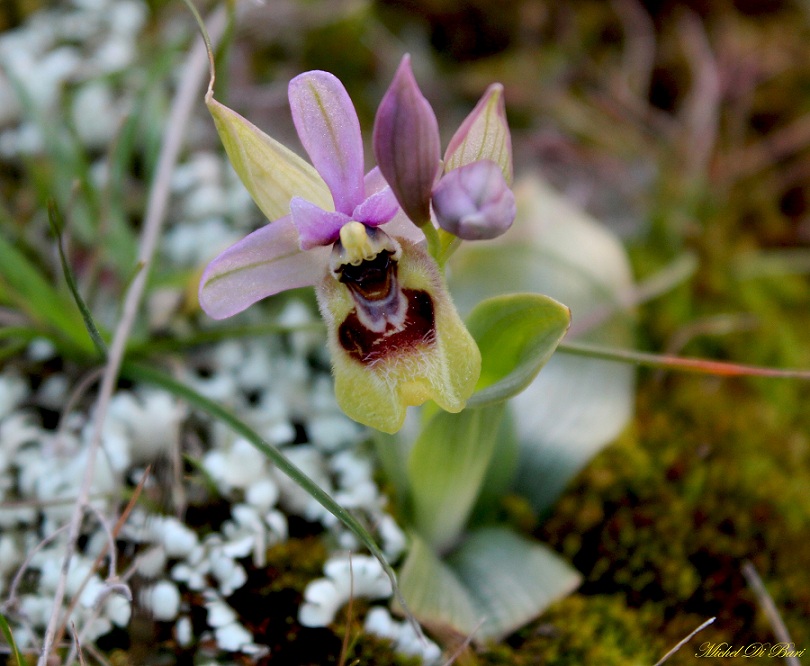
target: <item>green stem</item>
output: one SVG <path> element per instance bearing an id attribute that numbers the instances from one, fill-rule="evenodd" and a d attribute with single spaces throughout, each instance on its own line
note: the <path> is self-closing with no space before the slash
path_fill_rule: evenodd
<path id="1" fill-rule="evenodd" d="M 461 245 L 462 239 L 439 228 L 438 234 L 440 249 L 437 258 L 440 267 L 443 269 L 446 263 L 453 254 Z"/>
<path id="2" fill-rule="evenodd" d="M 430 221 L 428 221 L 420 227 L 424 233 L 427 241 L 427 246 L 429 254 L 438 262 L 442 253 L 442 244 L 437 230 Z"/>
<path id="3" fill-rule="evenodd" d="M 810 380 L 810 370 L 780 369 L 710 360 L 648 353 L 576 342 L 563 342 L 556 349 L 560 352 L 580 356 L 661 369 L 668 369 L 682 372 L 720 376 L 748 376 Z"/>

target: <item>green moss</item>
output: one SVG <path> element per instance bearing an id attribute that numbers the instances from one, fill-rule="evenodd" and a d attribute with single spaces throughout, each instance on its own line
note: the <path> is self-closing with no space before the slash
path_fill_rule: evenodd
<path id="1" fill-rule="evenodd" d="M 749 559 L 762 577 L 797 645 L 809 644 L 810 572 L 805 564 L 810 560 L 810 504 L 806 495 L 810 482 L 810 445 L 805 417 L 785 414 L 768 403 L 754 387 L 735 382 L 681 376 L 666 383 L 648 381 L 642 386 L 637 427 L 597 457 L 559 503 L 554 514 L 544 525 L 540 535 L 573 561 L 587 578 L 580 591 L 586 595 L 618 594 L 632 607 L 650 609 L 662 619 L 654 632 L 674 644 L 710 615 L 719 619 L 703 640 L 744 642 L 773 641 L 772 633 L 740 570 Z"/>
<path id="2" fill-rule="evenodd" d="M 614 666 L 648 666 L 656 661 L 664 652 L 653 629 L 657 619 L 646 611 L 629 608 L 620 596 L 585 596 L 577 594 L 558 602 L 537 622 L 520 632 L 508 642 L 495 646 L 480 656 L 480 664 L 488 666 L 581 666 L 585 665 Z"/>

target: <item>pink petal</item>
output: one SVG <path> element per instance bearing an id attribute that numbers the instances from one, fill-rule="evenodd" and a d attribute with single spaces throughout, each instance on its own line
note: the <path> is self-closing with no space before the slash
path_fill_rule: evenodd
<path id="1" fill-rule="evenodd" d="M 365 196 L 368 197 L 375 193 L 389 186 L 388 185 L 379 168 L 376 166 L 366 174 L 364 178 Z"/>
<path id="2" fill-rule="evenodd" d="M 289 215 L 258 229 L 223 252 L 207 266 L 201 279 L 199 293 L 199 301 L 203 310 L 214 319 L 223 319 L 238 313 L 265 297 L 290 289 L 313 285 L 319 282 L 325 273 L 330 249 L 319 248 L 306 252 L 300 251 L 298 235 Z"/>
<path id="3" fill-rule="evenodd" d="M 385 223 L 392 219 L 399 209 L 399 205 L 390 187 L 385 188 L 371 195 L 355 209 L 351 217 L 352 219 L 363 223 L 371 227 L 375 227 Z"/>
<path id="4" fill-rule="evenodd" d="M 288 93 L 294 124 L 303 145 L 317 170 L 331 191 L 336 210 L 349 215 L 364 199 L 364 161 L 362 140 L 359 122 L 353 104 L 341 82 L 331 74 L 323 71 L 310 71 L 295 77 L 289 84 Z"/>
<path id="5" fill-rule="evenodd" d="M 330 245 L 338 239 L 341 226 L 353 219 L 341 212 L 327 212 L 310 202 L 299 197 L 294 197 L 290 203 L 290 209 L 293 222 L 297 230 L 301 250 L 309 250 L 318 246 Z"/>
<path id="6" fill-rule="evenodd" d="M 437 120 L 432 108 L 419 89 L 411 70 L 409 56 L 405 55 L 377 111 L 373 134 L 374 153 L 381 172 L 395 193 L 405 213 L 418 225 L 429 223 L 431 191 L 440 165 L 440 140 Z"/>

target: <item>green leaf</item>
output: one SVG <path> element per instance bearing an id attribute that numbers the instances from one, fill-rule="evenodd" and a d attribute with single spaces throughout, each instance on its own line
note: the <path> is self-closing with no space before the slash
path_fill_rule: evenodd
<path id="1" fill-rule="evenodd" d="M 412 535 L 407 559 L 400 570 L 399 581 L 402 594 L 411 610 L 420 622 L 434 629 L 450 629 L 468 636 L 481 621 L 476 603 L 468 590 L 449 566 L 436 555 L 429 545 L 416 535 Z"/>
<path id="2" fill-rule="evenodd" d="M 463 636 L 473 636 L 479 642 L 505 637 L 540 615 L 550 604 L 572 592 L 581 582 L 580 574 L 546 546 L 519 536 L 505 528 L 486 528 L 472 532 L 454 554 L 443 561 L 418 537 L 414 538 L 407 558 L 400 573 L 400 585 L 408 606 L 420 621 L 435 629 L 451 630 Z"/>
<path id="3" fill-rule="evenodd" d="M 480 639 L 501 639 L 540 615 L 551 603 L 571 593 L 581 582 L 580 574 L 555 553 L 543 544 L 523 538 L 506 528 L 492 527 L 473 531 L 457 551 L 453 553 L 447 562 L 474 599 L 484 622 L 476 636 Z"/>
<path id="4" fill-rule="evenodd" d="M 570 312 L 567 307 L 547 296 L 529 293 L 493 297 L 480 303 L 467 318 L 467 326 L 477 343 L 482 355 L 482 369 L 477 391 L 468 402 L 468 408 L 490 404 L 508 399 L 526 388 L 549 359 L 567 331 L 570 321 Z"/>
<path id="5" fill-rule="evenodd" d="M 4 615 L 0 612 L 0 630 L 5 638 L 15 662 L 16 666 L 24 666 L 24 662 L 15 642 L 9 625 Z"/>
<path id="6" fill-rule="evenodd" d="M 573 317 L 567 338 L 623 348 L 633 347 L 633 318 L 626 303 L 634 288 L 627 255 L 616 237 L 537 178 L 522 180 L 515 188 L 519 214 L 510 232 L 491 244 L 464 244 L 451 260 L 450 287 L 456 304 L 462 312 L 469 312 L 481 299 L 512 292 L 545 293 L 569 306 Z M 568 481 L 603 447 L 619 434 L 634 411 L 634 368 L 603 360 L 555 354 L 528 387 L 509 402 L 520 444 L 520 456 L 515 488 L 527 497 L 537 513 L 548 509 L 567 485 Z"/>
<path id="7" fill-rule="evenodd" d="M 520 453 L 513 417 L 509 409 L 505 409 L 496 435 L 497 447 L 487 470 L 475 506 L 467 526 L 479 526 L 486 523 L 496 522 L 499 518 L 499 512 L 502 507 L 502 500 L 508 493 L 514 482 Z"/>
<path id="8" fill-rule="evenodd" d="M 391 434 L 376 430 L 373 430 L 371 435 L 375 453 L 376 461 L 380 466 L 387 481 L 393 488 L 394 499 L 398 513 L 404 516 L 409 516 L 411 512 L 410 497 L 410 485 L 407 472 L 407 461 L 409 450 L 409 440 L 403 437 L 402 431 Z"/>
<path id="9" fill-rule="evenodd" d="M 477 498 L 497 445 L 497 433 L 505 406 L 501 403 L 477 409 L 468 409 L 456 414 L 440 411 L 432 416 L 414 444 L 409 456 L 407 471 L 410 486 L 414 526 L 432 547 L 441 552 L 454 545 L 463 531 Z"/>

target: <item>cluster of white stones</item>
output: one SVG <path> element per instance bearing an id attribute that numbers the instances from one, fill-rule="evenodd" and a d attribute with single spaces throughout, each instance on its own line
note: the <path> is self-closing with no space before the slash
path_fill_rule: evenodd
<path id="1" fill-rule="evenodd" d="M 64 90 L 69 83 L 73 88 L 68 112 L 76 132 L 86 146 L 102 147 L 110 142 L 127 110 L 129 101 L 116 95 L 109 79 L 130 69 L 138 56 L 137 44 L 148 16 L 147 6 L 138 0 L 74 0 L 33 14 L 23 25 L 0 35 L 0 129 L 0 156 L 9 157 L 40 152 L 46 141 L 39 118 L 64 112 L 66 105 Z"/>
<path id="2" fill-rule="evenodd" d="M 223 651 L 262 652 L 226 600 L 249 581 L 245 566 L 264 567 L 268 548 L 287 539 L 290 514 L 323 524 L 339 548 L 357 548 L 357 539 L 295 483 L 275 469 L 255 447 L 220 424 L 209 423 L 206 447 L 198 465 L 229 503 L 230 515 L 216 531 L 201 535 L 174 516 L 158 515 L 136 505 L 118 536 L 138 552 L 125 578 L 137 573 L 149 582 L 136 598 L 160 622 L 174 622 L 178 641 L 192 642 L 188 592 L 201 593 L 208 608 L 210 633 Z M 53 385 L 67 385 L 68 377 L 55 373 L 34 392 L 13 369 L 0 373 L 0 551 L 0 592 L 15 594 L 8 608 L 21 647 L 32 648 L 47 622 L 65 545 L 58 537 L 37 550 L 26 563 L 26 555 L 66 523 L 79 490 L 92 431 L 92 412 L 63 413 L 59 430 L 43 428 L 34 407 L 49 403 Z M 335 405 L 327 373 L 312 370 L 302 356 L 283 354 L 278 339 L 224 342 L 212 348 L 206 360 L 208 375 L 203 378 L 188 368 L 185 380 L 204 394 L 231 408 L 341 503 L 377 526 L 378 536 L 389 558 L 399 557 L 405 546 L 405 536 L 384 509 L 386 502 L 373 480 L 373 464 L 355 448 L 363 430 L 344 416 Z M 165 392 L 140 387 L 114 394 L 104 427 L 101 452 L 90 493 L 99 516 L 108 516 L 106 529 L 98 526 L 100 518 L 88 520 L 87 545 L 77 557 L 68 584 L 68 599 L 79 598 L 71 619 L 85 640 L 94 640 L 116 626 L 126 626 L 130 610 L 127 599 L 106 589 L 118 581 L 88 567 L 109 541 L 107 536 L 124 488 L 141 480 L 146 463 L 179 450 L 188 409 Z M 325 627 L 351 595 L 379 599 L 390 597 L 390 585 L 374 559 L 354 555 L 350 573 L 347 556 L 328 562 L 325 571 L 333 592 L 327 610 L 313 612 L 323 581 L 311 583 L 301 613 L 302 624 Z M 37 584 L 23 593 L 8 588 L 23 563 L 27 579 L 34 574 Z M 307 306 L 292 300 L 281 314 L 281 320 L 300 321 Z M 303 424 L 310 441 L 296 443 L 296 423 Z M 312 350 L 299 339 L 298 348 Z"/>

